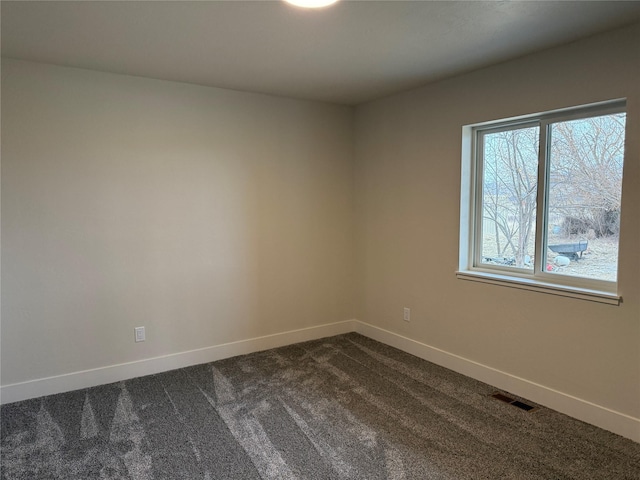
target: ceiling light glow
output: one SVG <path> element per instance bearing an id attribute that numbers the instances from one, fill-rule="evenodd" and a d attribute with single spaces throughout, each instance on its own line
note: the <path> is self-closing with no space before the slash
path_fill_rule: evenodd
<path id="1" fill-rule="evenodd" d="M 340 0 L 284 0 L 285 2 L 299 7 L 306 8 L 320 8 L 328 6 L 338 2 Z"/>

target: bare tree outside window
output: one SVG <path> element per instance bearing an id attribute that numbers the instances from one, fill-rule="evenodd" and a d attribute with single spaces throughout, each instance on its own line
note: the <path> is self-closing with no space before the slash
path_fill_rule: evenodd
<path id="1" fill-rule="evenodd" d="M 591 245 L 583 252 L 587 261 L 582 262 L 582 268 L 577 268 L 580 261 L 568 266 L 561 272 L 570 275 L 615 280 L 617 275 L 617 265 L 622 189 L 625 126 L 626 114 L 620 113 L 555 123 L 550 126 L 551 145 L 549 159 L 548 244 Z M 549 261 L 555 260 L 554 252 L 549 252 Z M 556 274 L 559 270 L 550 270 Z"/>
<path id="2" fill-rule="evenodd" d="M 482 258 L 484 263 L 495 263 L 522 268 L 532 268 L 533 244 L 535 236 L 539 126 L 524 128 L 512 129 L 484 135 Z"/>
<path id="3" fill-rule="evenodd" d="M 541 128 L 547 128 L 548 156 L 546 160 L 546 230 L 543 234 L 545 272 L 612 281 L 617 279 L 617 268 L 624 151 L 625 113 L 615 113 L 564 121 L 548 122 Z M 478 136 L 481 164 L 481 224 L 479 233 L 482 264 L 533 270 L 534 266 L 536 230 L 540 137 L 541 125 L 537 123 L 484 131 Z"/>

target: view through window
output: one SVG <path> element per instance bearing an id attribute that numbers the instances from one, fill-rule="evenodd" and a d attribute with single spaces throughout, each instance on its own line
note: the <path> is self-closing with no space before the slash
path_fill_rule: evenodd
<path id="1" fill-rule="evenodd" d="M 472 237 L 473 266 L 492 271 L 512 272 L 517 275 L 537 277 L 546 281 L 572 284 L 572 279 L 589 279 L 601 282 L 616 282 L 617 276 L 626 114 L 622 103 L 594 109 L 593 107 L 545 115 L 509 123 L 500 123 L 476 128 L 475 231 Z"/>

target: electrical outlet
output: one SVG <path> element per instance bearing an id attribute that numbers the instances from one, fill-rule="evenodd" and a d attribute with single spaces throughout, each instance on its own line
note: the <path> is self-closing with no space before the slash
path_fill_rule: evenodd
<path id="1" fill-rule="evenodd" d="M 145 340 L 145 328 L 146 327 L 142 326 L 140 327 L 136 327 L 134 328 L 135 336 L 135 342 L 144 342 Z"/>
<path id="2" fill-rule="evenodd" d="M 410 317 L 411 313 L 410 308 L 404 307 L 403 316 L 404 321 L 409 322 L 410 322 Z"/>

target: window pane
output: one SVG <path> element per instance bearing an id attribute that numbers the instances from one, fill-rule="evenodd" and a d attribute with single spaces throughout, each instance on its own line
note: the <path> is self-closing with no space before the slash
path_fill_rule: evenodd
<path id="1" fill-rule="evenodd" d="M 482 220 L 480 236 L 481 263 L 485 265 L 496 265 L 533 270 L 533 263 L 535 236 L 538 155 L 539 143 L 539 126 L 534 126 L 484 134 L 482 148 L 483 157 L 482 208 Z"/>
<path id="2" fill-rule="evenodd" d="M 547 249 L 546 268 L 549 272 L 572 276 L 611 281 L 617 281 L 619 227 L 623 165 L 625 122 L 626 114 L 620 113 L 551 124 L 551 142 L 549 165 L 549 184 Z"/>

